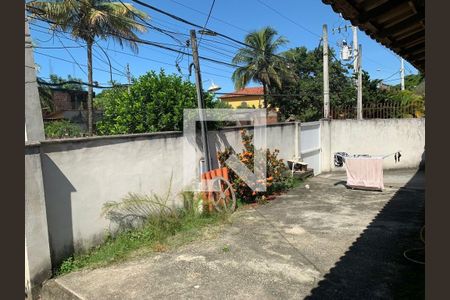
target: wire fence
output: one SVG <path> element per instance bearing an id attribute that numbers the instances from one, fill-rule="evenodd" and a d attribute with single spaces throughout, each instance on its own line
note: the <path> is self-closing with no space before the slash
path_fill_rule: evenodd
<path id="1" fill-rule="evenodd" d="M 387 102 L 385 103 L 369 103 L 363 104 L 362 113 L 363 119 L 379 119 L 402 118 L 425 118 L 425 107 L 423 103 L 412 103 L 404 104 L 396 102 Z M 330 117 L 333 119 L 357 119 L 357 107 L 353 105 L 349 106 L 337 107 L 332 107 L 330 111 Z"/>

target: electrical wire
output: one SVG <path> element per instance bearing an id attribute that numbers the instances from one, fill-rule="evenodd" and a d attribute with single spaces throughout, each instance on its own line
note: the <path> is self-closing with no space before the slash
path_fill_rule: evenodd
<path id="1" fill-rule="evenodd" d="M 56 35 L 56 36 L 62 47 L 64 47 L 64 49 L 69 55 L 72 59 L 73 61 L 86 76 L 88 76 L 86 72 L 75 59 L 68 49 L 65 46 L 62 42 L 60 38 Z"/>
<path id="2" fill-rule="evenodd" d="M 104 89 L 112 88 L 120 86 L 127 86 L 130 84 L 122 84 L 111 86 L 104 86 L 92 84 L 92 85 L 88 83 L 79 81 L 70 80 L 57 83 L 51 83 L 39 80 L 37 80 L 37 83 L 40 85 L 53 86 L 62 86 L 66 84 L 78 84 L 83 85 L 90 86 L 95 88 Z"/>
<path id="3" fill-rule="evenodd" d="M 288 17 L 283 14 L 274 8 L 263 2 L 259 0 L 255 0 L 259 3 L 269 9 L 273 11 L 279 15 L 305 31 L 315 36 L 316 37 L 321 38 L 321 36 L 315 33 L 304 26 L 300 24 Z"/>
<path id="4" fill-rule="evenodd" d="M 138 39 L 131 38 L 119 35 L 114 33 L 108 32 L 106 33 L 120 38 L 129 41 L 147 45 L 156 47 L 171 51 L 177 53 L 181 53 L 183 54 L 192 56 L 193 55 L 186 52 L 184 52 L 164 45 L 177 46 L 172 44 L 155 42 L 138 38 Z M 211 58 L 207 57 L 199 56 L 199 60 L 200 59 L 231 67 L 241 67 L 238 65 L 218 60 Z M 50 20 L 49 20 L 37 18 L 43 21 L 44 21 L 55 24 L 56 23 Z M 61 32 L 69 33 L 70 35 L 70 32 L 59 30 Z"/>
<path id="5" fill-rule="evenodd" d="M 206 27 L 203 29 L 203 26 L 199 25 L 187 20 L 168 12 L 158 8 L 139 0 L 131 0 L 134 2 L 150 9 L 167 16 L 178 21 L 209 32 L 213 35 L 222 37 L 241 45 L 253 49 L 257 51 L 261 51 L 260 50 L 246 43 L 240 41 L 229 36 L 213 30 L 206 28 Z M 273 56 L 277 57 L 285 61 L 287 59 L 279 55 L 273 54 Z"/>
<path id="6" fill-rule="evenodd" d="M 48 57 L 62 61 L 64 61 L 72 64 L 74 62 L 69 60 L 68 60 L 58 57 L 50 55 L 36 51 L 34 51 L 34 53 Z M 110 71 L 105 70 L 94 67 L 93 68 L 93 69 L 99 71 L 107 73 L 110 73 Z M 124 77 L 127 77 L 121 74 L 115 73 L 113 71 L 113 74 Z M 87 65 L 81 64 L 79 65 L 87 67 Z"/>
<path id="7" fill-rule="evenodd" d="M 202 30 L 201 33 L 198 44 L 198 46 L 199 48 L 202 40 L 204 31 L 206 27 L 211 16 L 214 5 L 216 0 L 213 0 L 211 4 L 209 12 L 207 16 L 207 18 L 204 25 Z"/>
<path id="8" fill-rule="evenodd" d="M 173 66 L 172 64 L 153 59 L 151 59 L 133 54 L 122 51 L 111 49 L 107 47 L 106 50 L 138 58 L 150 61 L 161 63 L 166 65 Z M 216 67 L 209 65 L 209 62 L 205 61 L 203 65 L 204 67 L 213 69 L 226 72 L 224 69 L 220 69 Z M 171 55 L 170 54 L 170 53 L 162 51 L 152 48 L 147 48 L 150 50 L 155 51 L 162 54 L 171 57 L 175 57 Z M 74 39 L 70 38 L 66 36 L 63 35 L 59 37 L 78 43 L 79 42 Z M 52 33 L 47 32 L 32 28 L 32 30 L 34 30 L 42 33 L 51 35 Z M 220 75 L 214 74 L 215 75 L 221 77 L 225 77 Z M 97 42 L 95 46 L 100 46 Z M 117 61 L 115 62 L 120 65 Z M 32 24 L 30 25 L 34 25 L 36 24 Z M 110 58 L 114 60 L 112 57 Z M 209 73 L 210 75 L 213 73 Z M 61 34 L 61 31 L 57 31 L 60 32 Z M 113 69 L 117 70 L 116 68 Z M 81 46 L 84 47 L 86 46 Z"/>
<path id="9" fill-rule="evenodd" d="M 222 23 L 235 28 L 241 31 L 246 33 L 250 33 L 251 32 L 247 30 L 236 25 L 226 21 L 213 16 L 211 16 L 211 19 L 215 20 Z M 170 1 L 188 9 L 196 12 L 203 15 L 208 15 L 208 14 L 193 8 L 177 1 L 173 0 L 168 0 Z"/>

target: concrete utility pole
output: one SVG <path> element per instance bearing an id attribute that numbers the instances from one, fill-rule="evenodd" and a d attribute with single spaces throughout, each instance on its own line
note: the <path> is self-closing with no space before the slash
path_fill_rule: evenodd
<path id="1" fill-rule="evenodd" d="M 401 78 L 401 90 L 405 90 L 405 79 L 404 64 L 404 60 L 405 59 L 401 58 L 401 66 L 400 70 Z"/>
<path id="2" fill-rule="evenodd" d="M 358 48 L 358 57 L 357 55 L 358 61 L 357 59 L 358 63 L 357 69 L 358 67 L 357 87 L 357 117 L 358 121 L 363 119 L 362 110 L 362 45 L 360 44 Z"/>
<path id="3" fill-rule="evenodd" d="M 329 68 L 328 47 L 328 37 L 327 26 L 325 23 L 323 26 L 323 79 L 323 83 L 324 105 L 324 118 L 327 119 L 329 118 L 330 107 L 329 96 Z"/>
<path id="4" fill-rule="evenodd" d="M 352 26 L 353 38 L 353 55 L 354 61 L 353 63 L 355 75 L 357 71 L 358 73 L 358 60 L 357 62 L 358 54 L 358 39 L 357 28 L 356 26 Z"/>
<path id="5" fill-rule="evenodd" d="M 37 142 L 45 139 L 43 121 L 42 113 L 39 96 L 36 75 L 36 70 L 33 55 L 31 36 L 30 37 L 28 21 L 26 18 L 25 23 L 25 141 L 32 142 L 32 141 Z"/>
<path id="6" fill-rule="evenodd" d="M 201 127 L 202 145 L 204 155 L 206 170 L 207 171 L 211 170 L 211 163 L 208 145 L 207 127 L 204 116 L 202 109 L 204 109 L 205 105 L 203 97 L 203 92 L 201 76 L 199 60 L 197 43 L 196 34 L 195 30 L 190 30 L 190 35 L 191 45 L 192 49 L 193 63 L 195 70 L 196 87 L 199 112 L 200 122 Z"/>

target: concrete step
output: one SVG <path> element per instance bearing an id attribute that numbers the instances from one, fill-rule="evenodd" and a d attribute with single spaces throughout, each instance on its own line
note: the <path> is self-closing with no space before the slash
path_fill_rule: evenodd
<path id="1" fill-rule="evenodd" d="M 84 298 L 78 295 L 73 291 L 66 287 L 56 279 L 51 279 L 44 284 L 41 291 L 40 299 L 43 300 L 79 300 L 84 299 Z"/>
<path id="2" fill-rule="evenodd" d="M 314 175 L 314 170 L 311 168 L 309 168 L 305 171 L 294 171 L 294 176 L 302 180 L 303 180 L 309 177 L 313 177 Z"/>

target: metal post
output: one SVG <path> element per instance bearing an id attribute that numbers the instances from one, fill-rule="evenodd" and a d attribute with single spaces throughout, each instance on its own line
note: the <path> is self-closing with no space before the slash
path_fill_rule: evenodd
<path id="1" fill-rule="evenodd" d="M 205 108 L 205 104 L 203 98 L 203 93 L 201 76 L 198 52 L 197 42 L 195 30 L 190 30 L 190 35 L 191 45 L 192 49 L 193 63 L 195 70 L 196 87 L 199 112 L 200 122 L 201 127 L 202 147 L 203 149 L 206 168 L 206 172 L 207 171 L 211 170 L 211 163 L 208 145 L 207 126 L 204 120 L 204 113 L 200 110 Z"/>
<path id="2" fill-rule="evenodd" d="M 329 118 L 330 105 L 329 100 L 329 70 L 328 63 L 329 65 L 328 50 L 328 37 L 327 26 L 325 23 L 323 26 L 323 83 L 324 105 L 324 118 L 327 119 Z"/>
<path id="3" fill-rule="evenodd" d="M 358 48 L 358 74 L 357 85 L 358 89 L 357 94 L 357 117 L 358 121 L 363 119 L 362 112 L 362 45 L 360 44 Z"/>

